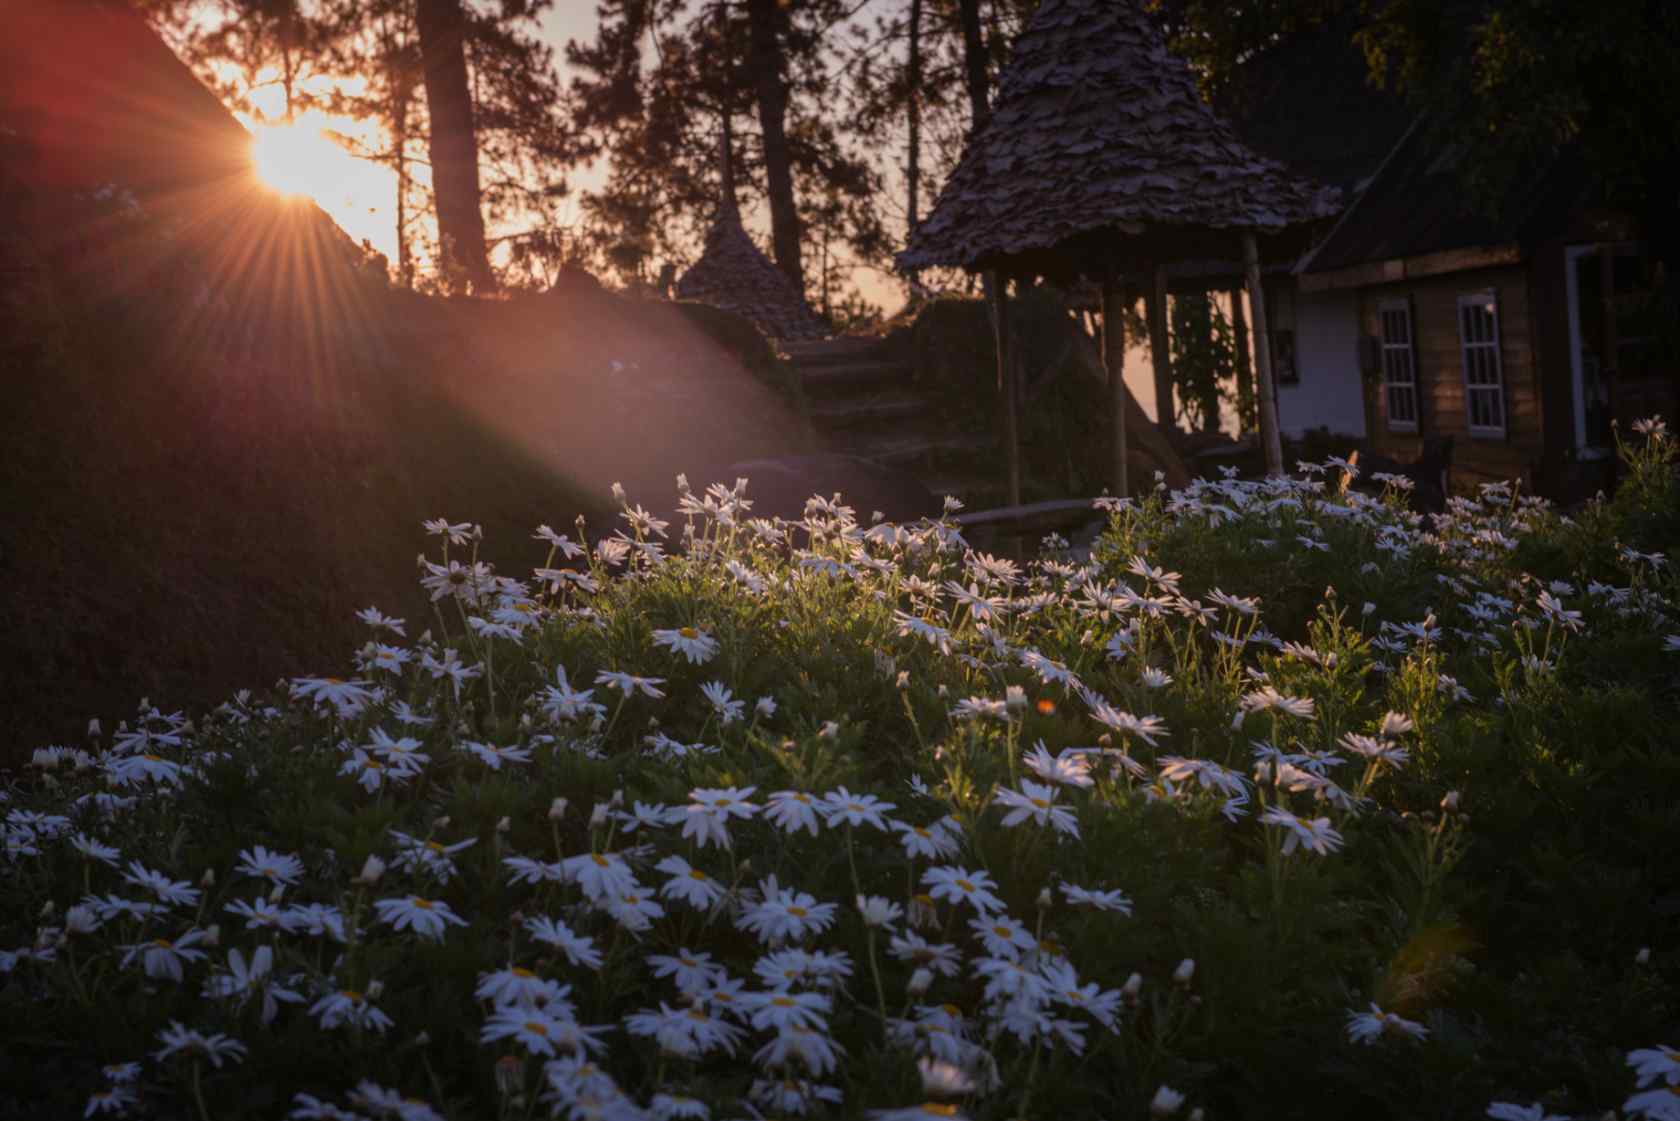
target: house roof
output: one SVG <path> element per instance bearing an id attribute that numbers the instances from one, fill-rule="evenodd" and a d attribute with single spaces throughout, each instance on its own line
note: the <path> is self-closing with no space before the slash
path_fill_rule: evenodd
<path id="1" fill-rule="evenodd" d="M 1576 150 L 1567 148 L 1543 167 L 1516 182 L 1491 213 L 1478 207 L 1463 183 L 1462 164 L 1473 148 L 1474 139 L 1454 130 L 1448 118 L 1423 120 L 1397 143 L 1378 174 L 1352 204 L 1347 215 L 1305 264 L 1304 273 L 1322 273 L 1368 263 L 1408 258 L 1444 251 L 1531 243 L 1560 228 L 1592 190 L 1591 172 Z"/>
<path id="2" fill-rule="evenodd" d="M 42 188 L 78 188 L 114 181 L 144 196 L 249 173 L 249 134 L 126 2 L 119 0 L 26 0 L 1 4 L 8 33 L 0 39 L 0 124 L 26 139 L 33 154 L 32 179 Z"/>
<path id="3" fill-rule="evenodd" d="M 1352 37 L 1359 26 L 1356 14 L 1348 14 L 1289 36 L 1283 42 L 1244 61 L 1215 102 L 1215 107 L 1230 122 L 1240 140 L 1260 153 L 1320 182 L 1340 188 L 1349 200 L 1367 183 L 1414 120 L 1417 112 L 1401 95 L 1370 84 L 1368 61 Z"/>
<path id="4" fill-rule="evenodd" d="M 820 339 L 830 333 L 788 278 L 756 247 L 744 229 L 737 206 L 727 197 L 708 233 L 700 259 L 679 278 L 675 292 L 679 298 L 710 304 L 742 315 L 751 320 L 767 337 L 784 340 Z"/>
<path id="5" fill-rule="evenodd" d="M 908 248 L 897 256 L 901 267 L 961 266 L 972 269 L 1014 264 L 1043 266 L 1048 255 L 1087 260 L 1115 251 L 1117 238 L 1151 238 L 1154 252 L 1206 253 L 1209 244 L 1223 247 L 1231 231 L 1277 232 L 1332 215 L 1338 210 L 1338 192 L 1297 175 L 1245 145 L 1200 95 L 1185 63 L 1168 51 L 1162 37 L 1134 0 L 1044 0 L 1023 31 L 1002 74 L 992 115 L 973 138 L 926 220 L 911 232 Z M 1195 237 L 1220 232 L 1224 238 Z"/>

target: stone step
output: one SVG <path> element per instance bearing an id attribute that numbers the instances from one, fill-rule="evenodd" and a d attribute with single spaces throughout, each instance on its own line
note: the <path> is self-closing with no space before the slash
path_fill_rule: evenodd
<path id="1" fill-rule="evenodd" d="M 824 399 L 810 406 L 808 414 L 813 424 L 823 431 L 834 431 L 915 419 L 926 416 L 932 403 L 925 397 L 913 391 L 892 388 L 866 395 L 852 395 Z"/>
<path id="2" fill-rule="evenodd" d="M 885 464 L 913 469 L 920 465 L 931 467 L 933 461 L 949 456 L 981 453 L 997 448 L 996 436 L 989 433 L 954 432 L 894 434 L 857 441 L 845 449 L 849 453 Z"/>
<path id="3" fill-rule="evenodd" d="M 1000 461 L 995 476 L 985 476 L 970 472 L 935 472 L 922 474 L 920 481 L 936 498 L 950 495 L 962 500 L 967 510 L 981 509 L 999 505 L 1005 501 L 1006 481 L 1003 475 L 1003 465 Z"/>
<path id="4" fill-rule="evenodd" d="M 798 365 L 801 382 L 808 395 L 837 396 L 842 394 L 860 392 L 896 384 L 906 384 L 911 380 L 912 370 L 907 366 L 899 363 L 872 361 L 815 366 Z"/>
<path id="5" fill-rule="evenodd" d="M 837 338 L 809 341 L 784 341 L 780 346 L 782 353 L 797 366 L 842 364 L 868 360 L 874 357 L 879 346 L 879 340 L 865 337 L 841 337 Z"/>

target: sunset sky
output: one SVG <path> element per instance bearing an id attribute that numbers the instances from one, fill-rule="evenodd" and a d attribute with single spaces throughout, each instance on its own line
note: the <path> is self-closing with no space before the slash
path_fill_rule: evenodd
<path id="1" fill-rule="evenodd" d="M 262 177 L 274 187 L 313 198 L 357 241 L 366 240 L 394 262 L 396 255 L 394 224 L 395 175 L 390 169 L 353 157 L 320 134 L 324 128 L 371 143 L 377 137 L 377 129 L 345 118 L 316 113 L 303 114 L 290 129 L 265 128 L 246 114 L 238 113 L 242 121 L 257 134 L 253 154 Z M 562 0 L 542 18 L 542 37 L 552 45 L 564 74 L 563 48 L 568 39 L 587 39 L 593 35 L 597 17 L 590 0 Z M 258 107 L 271 116 L 279 116 L 282 95 L 277 87 L 268 87 L 251 95 Z M 580 169 L 571 176 L 579 184 L 588 182 L 592 172 Z"/>

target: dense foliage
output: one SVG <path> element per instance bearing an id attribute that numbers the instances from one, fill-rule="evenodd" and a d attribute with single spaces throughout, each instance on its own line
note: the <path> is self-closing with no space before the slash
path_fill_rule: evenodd
<path id="1" fill-rule="evenodd" d="M 626 503 L 624 531 L 589 548 L 544 526 L 547 557 L 526 581 L 499 576 L 477 560 L 475 526 L 432 523 L 438 549 L 421 568 L 434 615 L 405 623 L 369 609 L 353 676 L 301 678 L 194 719 L 153 708 L 78 747 L 46 747 L 6 792 L 0 966 L 5 1066 L 0 1113 L 177 1117 L 441 1117 L 969 1116 L 1448 1117 L 1673 1112 L 1676 946 L 1676 689 L 1680 594 L 1665 533 L 1680 508 L 1674 439 L 1654 425 L 1632 446 L 1623 497 L 1571 519 L 1496 486 L 1428 521 L 1408 512 L 1395 479 L 1377 499 L 1349 486 L 1341 464 L 1306 466 L 1298 479 L 1208 482 L 1112 507 L 1110 527 L 1090 557 L 1057 550 L 1026 566 L 968 550 L 952 522 L 861 526 L 837 500 L 813 499 L 799 524 L 753 519 L 745 485 L 684 494 L 680 532 Z"/>

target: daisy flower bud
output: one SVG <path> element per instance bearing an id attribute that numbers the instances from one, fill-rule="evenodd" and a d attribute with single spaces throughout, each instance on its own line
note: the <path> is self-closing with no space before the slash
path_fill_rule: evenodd
<path id="1" fill-rule="evenodd" d="M 1188 1121 L 1205 1121 L 1205 1110 L 1201 1107 L 1195 1107 L 1188 1116 Z"/>
<path id="2" fill-rule="evenodd" d="M 371 1001 L 379 999 L 382 994 L 384 987 L 383 982 L 379 980 L 372 980 L 367 986 L 365 992 L 367 999 Z"/>
<path id="3" fill-rule="evenodd" d="M 596 803 L 593 807 L 588 827 L 592 830 L 604 828 L 608 822 L 608 817 L 610 808 L 607 803 Z"/>
<path id="4" fill-rule="evenodd" d="M 385 871 L 386 865 L 377 855 L 369 854 L 360 872 L 353 882 L 373 886 L 377 884 Z"/>
<path id="5" fill-rule="evenodd" d="M 213 868 L 206 867 L 199 881 L 199 887 L 207 889 L 213 887 L 215 883 L 215 874 Z"/>
<path id="6" fill-rule="evenodd" d="M 88 738 L 99 738 L 102 734 L 101 724 L 99 718 L 95 717 L 88 720 L 87 733 Z"/>
<path id="7" fill-rule="evenodd" d="M 561 797 L 556 797 L 551 802 L 547 815 L 550 821 L 558 821 L 563 817 L 569 804 L 568 799 Z"/>
<path id="8" fill-rule="evenodd" d="M 611 487 L 611 492 L 614 499 L 617 503 L 624 504 L 627 500 L 627 494 L 625 489 L 620 482 L 614 482 Z"/>
<path id="9" fill-rule="evenodd" d="M 439 831 L 447 829 L 452 821 L 449 815 L 442 815 L 433 820 L 433 829 Z"/>
<path id="10" fill-rule="evenodd" d="M 267 896 L 270 903 L 277 904 L 284 898 L 285 884 L 276 884 Z"/>
<path id="11" fill-rule="evenodd" d="M 896 687 L 901 690 L 909 688 L 910 676 L 908 671 L 899 671 L 896 678 Z"/>
<path id="12" fill-rule="evenodd" d="M 1450 814 L 1458 812 L 1460 803 L 1460 793 L 1456 790 L 1448 792 L 1441 801 L 1440 806 L 1443 812 Z"/>
<path id="13" fill-rule="evenodd" d="M 499 834 L 505 834 L 510 832 L 511 828 L 511 822 L 509 817 L 505 815 L 500 818 L 496 824 L 495 831 Z"/>
<path id="14" fill-rule="evenodd" d="M 495 1080 L 499 1094 L 505 1096 L 519 1092 L 524 1083 L 524 1063 L 517 1055 L 502 1055 L 495 1063 Z"/>
<path id="15" fill-rule="evenodd" d="M 1006 708 L 1015 709 L 1027 707 L 1027 698 L 1024 688 L 1017 685 L 1011 685 L 1006 688 L 1005 695 L 1005 702 Z"/>
<path id="16" fill-rule="evenodd" d="M 1143 979 L 1140 973 L 1134 971 L 1127 979 L 1120 990 L 1123 998 L 1129 1003 L 1136 1001 L 1140 993 Z"/>
<path id="17" fill-rule="evenodd" d="M 1177 1112 L 1185 1100 L 1184 1095 L 1173 1090 L 1166 1085 L 1162 1085 L 1157 1091 L 1150 1103 L 1150 1113 L 1152 1117 L 1163 1118 L 1171 1116 Z"/>
<path id="18" fill-rule="evenodd" d="M 1189 985 L 1193 978 L 1196 966 L 1195 959 L 1187 958 L 1181 962 L 1172 975 L 1172 980 L 1176 983 L 1182 985 Z"/>
<path id="19" fill-rule="evenodd" d="M 1649 947 L 1643 947 L 1639 949 L 1634 958 L 1635 964 L 1642 966 L 1649 964 L 1651 952 Z"/>
<path id="20" fill-rule="evenodd" d="M 48 920 L 56 913 L 56 903 L 52 900 L 48 900 L 40 910 L 39 917 L 43 921 Z"/>
<path id="21" fill-rule="evenodd" d="M 922 967 L 913 971 L 907 986 L 907 991 L 910 996 L 918 998 L 924 995 L 931 986 L 934 978 L 933 974 L 928 968 Z"/>
<path id="22" fill-rule="evenodd" d="M 1044 886 L 1037 895 L 1036 906 L 1041 909 L 1049 909 L 1052 905 L 1053 899 L 1049 886 Z"/>
<path id="23" fill-rule="evenodd" d="M 219 946 L 220 942 L 220 928 L 219 924 L 211 924 L 206 930 L 201 944 L 208 946 L 213 947 Z"/>
<path id="24" fill-rule="evenodd" d="M 429 1032 L 423 1030 L 416 1035 L 413 1042 L 417 1046 L 426 1046 L 431 1042 L 431 1038 Z"/>

